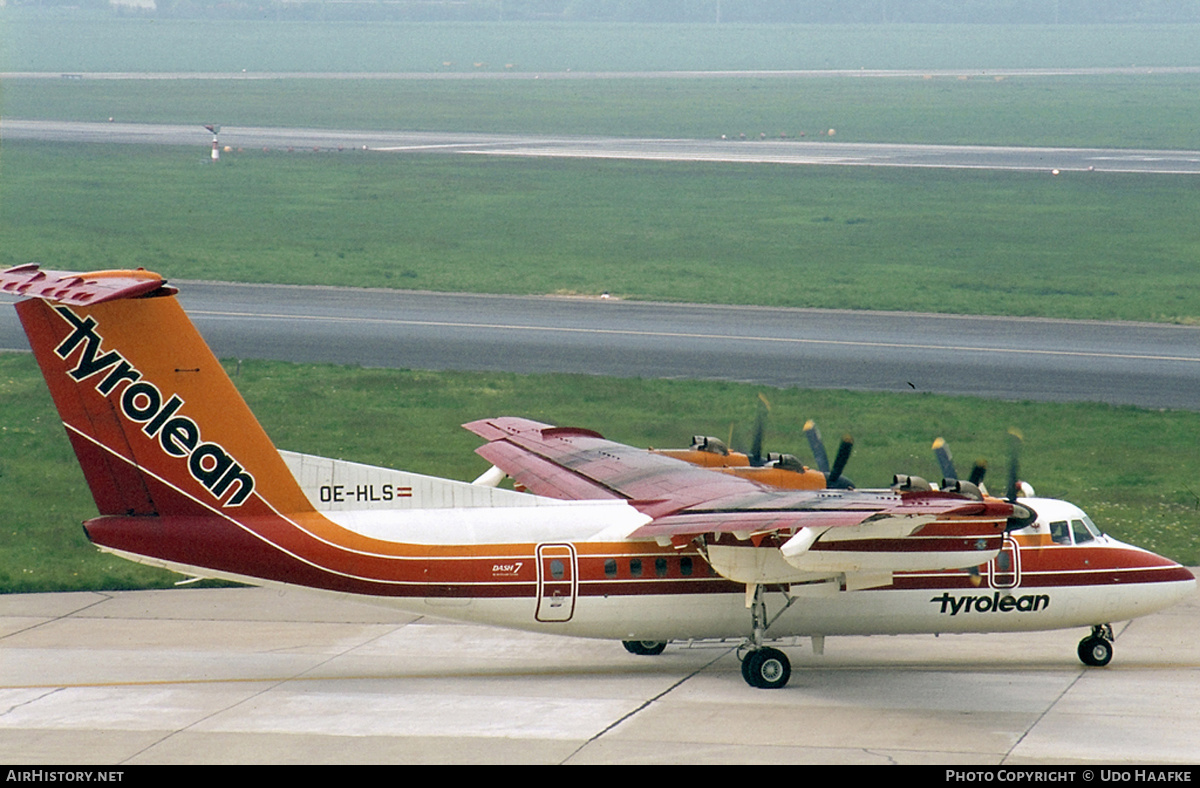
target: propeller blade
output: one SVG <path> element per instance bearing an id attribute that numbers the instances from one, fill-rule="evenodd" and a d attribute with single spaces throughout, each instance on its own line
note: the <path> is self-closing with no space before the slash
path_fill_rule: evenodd
<path id="1" fill-rule="evenodd" d="M 768 413 L 771 407 L 765 396 L 760 393 L 759 398 L 761 405 L 756 415 L 755 428 L 749 460 L 751 465 L 755 467 L 760 467 L 766 463 L 763 453 L 764 438 Z"/>
<path id="2" fill-rule="evenodd" d="M 1010 459 L 1006 500 L 1010 502 L 1015 502 L 1019 492 L 1019 451 L 1024 437 L 1014 428 L 1010 428 L 1008 432 L 1009 436 Z"/>
<path id="3" fill-rule="evenodd" d="M 828 472 L 827 481 L 827 487 L 853 487 L 852 483 L 841 475 L 849 459 L 853 448 L 853 438 L 849 435 L 845 435 L 841 441 L 832 469 Z"/>
<path id="4" fill-rule="evenodd" d="M 943 479 L 952 480 L 958 480 L 958 476 L 952 460 L 952 455 L 946 442 L 943 438 L 939 437 L 934 441 L 932 448 L 941 469 Z"/>
<path id="5" fill-rule="evenodd" d="M 945 440 L 939 437 L 934 442 L 932 447 L 942 472 L 944 481 L 959 480 L 949 447 Z M 980 486 L 987 472 L 987 462 L 981 459 L 975 462 L 967 480 L 973 485 Z"/>
<path id="6" fill-rule="evenodd" d="M 813 456 L 818 470 L 827 475 L 830 473 L 830 465 L 820 433 L 814 421 L 808 420 L 804 427 L 805 434 L 808 439 Z"/>

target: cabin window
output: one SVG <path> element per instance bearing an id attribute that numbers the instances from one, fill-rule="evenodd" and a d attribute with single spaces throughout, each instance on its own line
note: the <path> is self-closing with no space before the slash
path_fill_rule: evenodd
<path id="1" fill-rule="evenodd" d="M 666 558 L 662 557 L 655 558 L 655 568 L 656 576 L 661 577 L 666 577 L 668 567 Z"/>
<path id="2" fill-rule="evenodd" d="M 683 576 L 691 576 L 693 569 L 693 562 L 691 556 L 683 556 L 680 560 L 680 571 Z"/>
<path id="3" fill-rule="evenodd" d="M 562 580 L 565 575 L 565 568 L 563 562 L 558 559 L 552 559 L 550 563 L 550 573 L 553 580 Z"/>
<path id="4" fill-rule="evenodd" d="M 1071 545 L 1071 536 L 1068 521 L 1053 521 L 1049 525 L 1052 541 L 1056 544 Z"/>
<path id="5" fill-rule="evenodd" d="M 630 560 L 630 572 L 632 577 L 640 577 L 642 574 L 642 563 L 641 559 L 635 558 Z"/>
<path id="6" fill-rule="evenodd" d="M 609 558 L 604 562 L 604 572 L 607 578 L 615 578 L 617 575 L 617 560 Z"/>

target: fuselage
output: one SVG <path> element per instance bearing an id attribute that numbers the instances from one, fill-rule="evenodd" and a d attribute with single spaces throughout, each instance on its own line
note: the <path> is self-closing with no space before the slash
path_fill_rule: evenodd
<path id="1" fill-rule="evenodd" d="M 717 574 L 706 552 L 720 548 L 720 541 L 677 547 L 621 538 L 646 518 L 625 503 L 582 501 L 532 507 L 330 511 L 297 517 L 163 521 L 159 518 L 109 517 L 88 521 L 88 534 L 97 544 L 127 557 L 198 575 L 270 584 L 277 583 L 351 594 L 418 614 L 581 637 L 655 641 L 749 637 L 752 624 L 746 608 L 747 587 Z M 764 584 L 770 637 L 1040 630 L 1087 626 L 1128 619 L 1168 607 L 1195 589 L 1195 577 L 1175 562 L 1100 534 L 1080 510 L 1062 501 L 1028 500 L 1040 516 L 1032 526 L 1004 536 L 998 552 L 986 564 L 969 569 L 895 572 L 886 583 L 851 590 L 844 575 L 815 573 L 803 582 Z"/>

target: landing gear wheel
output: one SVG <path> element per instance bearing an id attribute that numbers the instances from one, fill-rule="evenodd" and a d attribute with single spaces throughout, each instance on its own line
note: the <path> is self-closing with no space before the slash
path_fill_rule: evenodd
<path id="1" fill-rule="evenodd" d="M 1086 665 L 1094 667 L 1103 667 L 1109 663 L 1113 655 L 1113 648 L 1111 642 L 1105 638 L 1097 635 L 1092 635 L 1080 641 L 1077 651 L 1079 659 Z"/>
<path id="2" fill-rule="evenodd" d="M 661 654 L 666 648 L 666 642 L 654 641 L 623 641 L 623 646 L 629 653 L 642 656 L 653 656 Z"/>
<path id="3" fill-rule="evenodd" d="M 742 671 L 743 677 L 751 687 L 763 689 L 776 689 L 784 687 L 790 678 L 790 662 L 783 652 L 773 648 L 764 648 L 749 652 L 742 663 Z"/>

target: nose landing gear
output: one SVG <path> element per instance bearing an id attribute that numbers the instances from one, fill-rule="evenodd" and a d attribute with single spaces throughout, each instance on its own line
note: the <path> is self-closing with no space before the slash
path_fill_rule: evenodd
<path id="1" fill-rule="evenodd" d="M 1110 624 L 1092 626 L 1092 634 L 1080 641 L 1077 651 L 1078 657 L 1085 665 L 1093 667 L 1103 667 L 1109 663 L 1113 655 L 1112 641 L 1114 637 Z"/>

